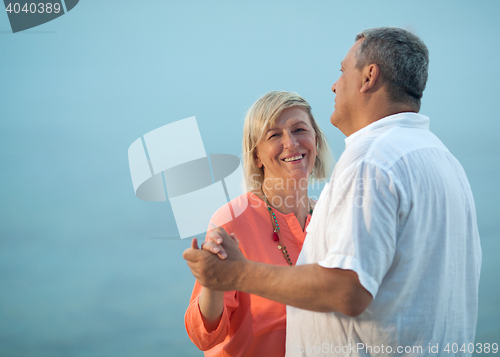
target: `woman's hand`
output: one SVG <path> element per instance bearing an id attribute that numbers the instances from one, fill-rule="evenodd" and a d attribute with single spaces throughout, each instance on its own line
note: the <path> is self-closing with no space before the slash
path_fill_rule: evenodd
<path id="1" fill-rule="evenodd" d="M 216 255 L 221 259 L 226 259 L 227 255 L 220 245 L 211 241 L 204 241 L 202 242 L 200 247 L 198 247 L 198 242 L 197 238 L 193 238 L 193 239 L 191 243 L 191 248 L 194 249 L 202 249 L 206 251 Z M 209 244 L 206 243 L 211 243 Z"/>
<path id="2" fill-rule="evenodd" d="M 201 249 L 212 253 L 216 255 L 221 259 L 227 259 L 227 254 L 222 245 L 222 239 L 219 234 L 210 232 L 208 240 L 201 243 Z M 199 249 L 198 244 L 197 238 L 193 238 L 191 248 L 195 249 Z M 236 243 L 239 246 L 239 241 L 233 233 L 231 233 L 230 236 Z"/>

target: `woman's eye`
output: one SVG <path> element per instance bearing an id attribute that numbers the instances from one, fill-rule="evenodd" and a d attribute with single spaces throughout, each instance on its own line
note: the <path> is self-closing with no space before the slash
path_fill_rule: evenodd
<path id="1" fill-rule="evenodd" d="M 280 134 L 274 134 L 270 136 L 269 139 L 270 139 L 279 135 Z"/>
<path id="2" fill-rule="evenodd" d="M 300 128 L 296 130 L 296 132 L 299 131 L 305 131 L 305 129 L 301 128 Z"/>

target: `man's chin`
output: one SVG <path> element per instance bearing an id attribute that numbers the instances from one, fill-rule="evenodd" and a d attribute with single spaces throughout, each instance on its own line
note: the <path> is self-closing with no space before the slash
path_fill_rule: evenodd
<path id="1" fill-rule="evenodd" d="M 343 123 L 341 119 L 336 113 L 335 111 L 334 111 L 330 118 L 330 120 L 331 124 L 341 131 L 344 135 L 348 136 L 351 134 L 346 133 L 345 129 L 346 129 L 345 125 L 343 125 L 341 124 Z M 345 124 L 345 120 L 344 123 Z"/>
<path id="2" fill-rule="evenodd" d="M 331 116 L 330 119 L 331 124 L 336 127 L 338 128 L 337 123 L 338 123 L 338 119 L 336 113 L 336 111 L 334 111 Z"/>

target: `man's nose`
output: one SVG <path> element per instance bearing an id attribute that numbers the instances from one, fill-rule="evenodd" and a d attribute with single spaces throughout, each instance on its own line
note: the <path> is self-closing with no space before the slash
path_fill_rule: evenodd
<path id="1" fill-rule="evenodd" d="M 338 82 L 335 82 L 332 86 L 332 92 L 336 94 L 336 83 Z"/>

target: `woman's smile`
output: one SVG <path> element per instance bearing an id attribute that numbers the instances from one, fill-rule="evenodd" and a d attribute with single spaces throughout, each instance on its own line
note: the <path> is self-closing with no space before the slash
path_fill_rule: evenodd
<path id="1" fill-rule="evenodd" d="M 289 163 L 296 163 L 300 162 L 304 158 L 306 154 L 298 154 L 290 156 L 282 159 L 282 161 Z"/>

